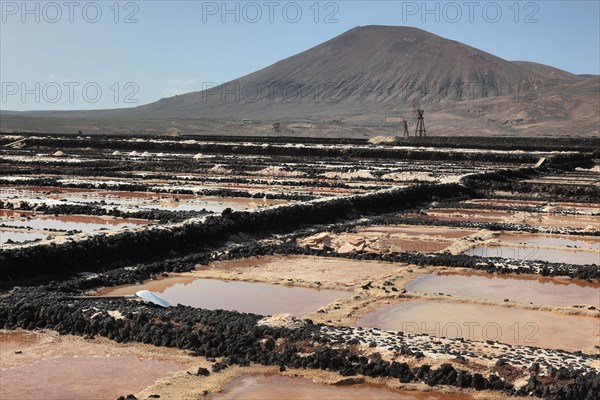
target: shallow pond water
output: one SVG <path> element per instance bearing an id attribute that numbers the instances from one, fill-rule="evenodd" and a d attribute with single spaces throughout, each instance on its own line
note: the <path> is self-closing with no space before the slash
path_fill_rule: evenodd
<path id="1" fill-rule="evenodd" d="M 495 238 L 498 240 L 504 242 L 528 245 L 534 245 L 546 247 L 560 247 L 575 248 L 587 250 L 600 250 L 600 239 L 592 237 L 571 236 L 561 235 L 537 235 L 517 233 L 504 233 Z"/>
<path id="2" fill-rule="evenodd" d="M 429 226 L 387 226 L 373 226 L 362 228 L 357 228 L 357 233 L 368 232 L 380 233 L 399 234 L 403 234 L 409 236 L 419 236 L 423 235 L 428 236 L 440 236 L 445 238 L 454 239 L 475 234 L 478 230 L 472 230 L 466 229 L 445 227 Z"/>
<path id="3" fill-rule="evenodd" d="M 183 368 L 178 363 L 148 359 L 141 359 L 131 356 L 105 356 L 60 356 L 46 359 L 29 365 L 0 369 L 0 399 L 5 400 L 40 399 L 55 400 L 73 399 L 88 400 L 113 400 L 119 396 L 137 392 L 148 386 L 158 379 Z"/>
<path id="4" fill-rule="evenodd" d="M 244 197 L 224 197 L 148 192 L 109 191 L 99 190 L 52 187 L 27 187 L 25 188 L 4 188 L 0 193 L 0 199 L 21 199 L 32 203 L 47 202 L 54 204 L 84 204 L 105 202 L 106 205 L 137 209 L 155 209 L 169 211 L 200 211 L 204 209 L 210 212 L 222 212 L 225 208 L 230 208 L 235 211 L 250 210 L 255 208 L 288 203 L 288 201 L 279 199 L 254 198 Z"/>
<path id="5" fill-rule="evenodd" d="M 600 253 L 592 251 L 564 249 L 552 249 L 542 248 L 535 246 L 501 246 L 489 245 L 491 246 L 482 245 L 468 250 L 464 253 L 472 256 L 491 257 L 499 257 L 520 260 L 534 260 L 545 261 L 555 263 L 564 263 L 581 265 L 590 264 L 600 264 Z"/>
<path id="6" fill-rule="evenodd" d="M 10 240 L 15 243 L 20 243 L 28 241 L 33 241 L 37 239 L 44 239 L 48 237 L 48 234 L 32 232 L 20 231 L 15 231 L 0 229 L 0 244 L 3 244 Z"/>
<path id="7" fill-rule="evenodd" d="M 547 278 L 533 279 L 514 278 L 503 276 L 448 274 L 427 274 L 418 277 L 404 286 L 408 291 L 423 293 L 440 293 L 449 294 L 456 297 L 461 297 L 486 300 L 502 301 L 506 299 L 516 302 L 529 304 L 561 306 L 568 306 L 585 304 L 600 307 L 600 286 L 591 284 L 587 286 L 553 280 Z"/>
<path id="8" fill-rule="evenodd" d="M 416 333 L 427 333 L 431 335 L 480 341 L 492 340 L 515 345 L 526 345 L 575 351 L 599 344 L 600 319 L 591 317 L 567 316 L 545 311 L 526 310 L 497 306 L 488 306 L 473 304 L 449 303 L 434 301 L 408 301 L 382 307 L 366 315 L 358 321 L 358 326 Z"/>
<path id="9" fill-rule="evenodd" d="M 352 292 L 337 290 L 322 290 L 263 283 L 253 283 L 237 281 L 225 281 L 214 279 L 198 279 L 187 277 L 183 278 L 177 277 L 151 282 L 146 285 L 138 285 L 119 288 L 119 289 L 105 294 L 111 295 L 132 294 L 141 289 L 148 289 L 160 294 L 163 298 L 173 305 L 180 304 L 206 309 L 221 309 L 265 315 L 270 315 L 282 313 L 289 313 L 299 317 L 315 311 L 319 308 L 332 302 L 333 300 L 350 296 Z"/>
<path id="10" fill-rule="evenodd" d="M 66 231 L 75 230 L 81 231 L 85 233 L 103 229 L 112 230 L 129 227 L 135 227 L 150 224 L 151 221 L 139 219 L 131 219 L 103 216 L 71 215 L 61 215 L 57 216 L 21 211 L 0 210 L 0 223 L 7 226 L 22 228 L 30 228 L 39 230 L 46 229 L 53 229 Z"/>
<path id="11" fill-rule="evenodd" d="M 463 394 L 446 394 L 431 392 L 402 391 L 390 389 L 382 385 L 362 384 L 343 386 L 337 386 L 317 383 L 307 379 L 273 375 L 252 375 L 238 377 L 224 387 L 222 392 L 208 396 L 212 400 L 231 400 L 235 399 L 256 400 L 276 399 L 285 400 L 376 400 L 452 400 L 471 399 L 471 396 Z"/>
<path id="12" fill-rule="evenodd" d="M 534 226 L 540 226 L 561 227 L 579 229 L 589 229 L 600 230 L 600 218 L 595 216 L 581 215 L 571 215 L 549 214 L 538 213 L 532 215 L 532 217 L 525 220 L 523 223 Z"/>

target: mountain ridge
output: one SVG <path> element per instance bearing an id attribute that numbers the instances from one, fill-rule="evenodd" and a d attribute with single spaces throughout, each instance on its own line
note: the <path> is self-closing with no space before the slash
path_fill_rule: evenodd
<path id="1" fill-rule="evenodd" d="M 211 115 L 223 117 L 232 111 L 255 115 L 265 113 L 264 106 L 271 106 L 278 113 L 303 114 L 294 100 L 311 99 L 320 83 L 322 102 L 345 103 L 352 108 L 369 110 L 376 106 L 392 107 L 399 102 L 405 103 L 398 108 L 410 108 L 415 97 L 428 103 L 427 96 L 439 98 L 465 96 L 463 86 L 469 84 L 474 85 L 469 98 L 480 98 L 488 96 L 491 89 L 505 93 L 512 87 L 518 87 L 527 82 L 538 85 L 548 80 L 543 76 L 488 53 L 416 28 L 408 27 L 366 26 L 355 28 L 312 48 L 282 60 L 255 72 L 226 83 L 212 90 L 193 92 L 161 100 L 138 108 L 141 111 L 161 112 L 168 111 L 182 117 L 186 116 L 186 110 L 194 114 L 205 111 Z M 256 102 L 246 102 L 246 107 L 240 107 L 238 100 L 250 99 L 254 93 L 249 94 L 243 89 L 250 89 L 257 84 L 264 89 Z M 234 84 L 240 84 L 239 96 L 232 101 L 227 96 Z M 304 104 L 306 112 L 321 113 L 320 108 Z M 259 103 L 260 112 L 253 111 L 253 103 Z M 279 87 L 290 88 L 290 92 L 277 91 Z M 435 62 L 436 58 L 445 59 L 444 63 Z M 443 93 L 454 90 L 447 97 Z M 327 108 L 340 109 L 329 104 Z"/>

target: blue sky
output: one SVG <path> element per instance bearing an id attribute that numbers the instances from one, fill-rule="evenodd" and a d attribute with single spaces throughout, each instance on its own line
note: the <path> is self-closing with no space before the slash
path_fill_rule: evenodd
<path id="1" fill-rule="evenodd" d="M 249 73 L 323 42 L 359 25 L 403 25 L 417 27 L 450 39 L 459 41 L 509 60 L 527 60 L 551 65 L 576 73 L 600 74 L 600 1 L 428 1 L 238 1 L 78 1 L 12 1 L 0 0 L 0 80 L 2 84 L 1 110 L 87 109 L 131 107 L 174 95 L 202 89 L 203 85 L 224 82 Z"/>

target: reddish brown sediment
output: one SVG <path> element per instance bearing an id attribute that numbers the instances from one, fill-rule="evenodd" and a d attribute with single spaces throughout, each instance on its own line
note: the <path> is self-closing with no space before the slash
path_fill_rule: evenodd
<path id="1" fill-rule="evenodd" d="M 596 210 L 600 209 L 600 205 L 591 203 L 579 203 L 571 202 L 549 201 L 523 200 L 494 199 L 473 199 L 471 200 L 466 200 L 465 203 L 490 205 L 527 206 L 544 206 L 553 207 L 558 209 L 563 208 L 590 210 Z"/>
<path id="2" fill-rule="evenodd" d="M 368 232 L 394 234 L 403 234 L 409 236 L 423 236 L 434 237 L 439 236 L 450 239 L 454 239 L 472 235 L 478 232 L 477 230 L 473 230 L 447 227 L 429 226 L 394 225 L 392 226 L 374 226 L 361 228 L 357 228 L 356 232 L 359 233 Z"/>
<path id="3" fill-rule="evenodd" d="M 589 264 L 600 264 L 600 252 L 596 251 L 591 251 L 568 249 L 553 249 L 543 248 L 536 246 L 503 246 L 489 244 L 489 245 L 477 246 L 466 251 L 465 254 L 473 255 L 483 257 L 497 257 L 521 260 L 538 260 L 557 263 L 564 263 L 584 265 Z"/>
<path id="4" fill-rule="evenodd" d="M 207 399 L 214 400 L 243 399 L 248 400 L 280 399 L 293 400 L 318 400 L 322 399 L 341 400 L 462 400 L 471 400 L 471 396 L 463 394 L 448 394 L 432 392 L 425 392 L 394 390 L 382 385 L 363 383 L 347 385 L 324 385 L 305 379 L 274 375 L 248 375 L 239 377 L 226 385 L 220 393 L 210 395 Z"/>
<path id="5" fill-rule="evenodd" d="M 542 283 L 542 284 L 549 283 L 556 285 L 575 285 L 581 287 L 596 288 L 594 289 L 600 288 L 600 282 L 585 281 L 585 280 L 567 278 L 563 277 L 549 277 L 532 275 L 514 274 L 488 274 L 481 272 L 468 269 L 458 269 L 458 268 L 451 271 L 443 271 L 435 272 L 439 275 L 459 275 L 468 277 L 473 276 L 494 279 L 526 280 L 536 281 Z"/>
<path id="6" fill-rule="evenodd" d="M 124 393 L 133 393 L 141 390 L 159 379 L 185 369 L 192 365 L 194 359 L 179 351 L 154 350 L 152 346 L 136 344 L 118 345 L 106 339 L 85 340 L 74 336 L 60 336 L 54 331 L 32 332 L 19 330 L 17 331 L 0 331 L 0 398 L 8 400 L 40 398 L 61 400 L 67 398 L 90 399 L 113 399 Z"/>
<path id="7" fill-rule="evenodd" d="M 542 247 L 567 247 L 572 249 L 595 250 L 600 250 L 600 238 L 594 237 L 579 236 L 575 237 L 566 235 L 545 235 L 539 234 L 533 235 L 524 233 L 510 232 L 499 234 L 495 239 L 503 242 L 528 245 L 532 245 Z"/>
<path id="8" fill-rule="evenodd" d="M 463 275 L 452 272 L 426 275 L 421 275 L 404 286 L 408 291 L 423 293 L 442 293 L 457 297 L 497 301 L 507 301 L 529 304 L 560 306 L 589 305 L 600 308 L 600 284 L 580 282 L 575 283 L 563 282 L 550 278 L 516 277 L 499 275 L 491 276 L 487 274 L 475 273 Z"/>
<path id="9" fill-rule="evenodd" d="M 575 351 L 600 345 L 600 319 L 592 317 L 567 316 L 545 311 L 535 311 L 492 306 L 484 306 L 473 304 L 454 304 L 435 301 L 406 301 L 383 307 L 366 315 L 358 322 L 358 326 L 378 328 L 385 330 L 424 333 L 439 337 L 460 338 L 478 341 L 492 340 L 513 345 L 535 346 L 545 348 Z"/>
<path id="10" fill-rule="evenodd" d="M 183 283 L 181 278 L 168 278 L 158 281 L 156 285 L 138 285 L 126 287 L 107 292 L 106 295 L 133 294 L 139 290 L 150 289 L 171 304 L 175 305 L 179 304 L 211 310 L 220 309 L 231 310 L 262 315 L 267 315 L 287 313 L 300 317 L 315 311 L 336 299 L 351 296 L 351 292 L 324 289 L 324 290 L 284 286 L 265 283 L 255 283 L 196 278 L 191 280 L 186 277 Z"/>

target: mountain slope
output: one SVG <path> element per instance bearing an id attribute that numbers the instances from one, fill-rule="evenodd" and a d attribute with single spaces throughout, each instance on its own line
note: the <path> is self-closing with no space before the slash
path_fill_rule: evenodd
<path id="1" fill-rule="evenodd" d="M 567 71 L 543 64 L 525 61 L 514 61 L 512 62 L 522 68 L 541 76 L 547 79 L 560 81 L 571 82 L 575 82 L 583 79 L 583 77 L 573 74 Z"/>
<path id="2" fill-rule="evenodd" d="M 258 116 L 265 117 L 279 115 L 294 116 L 311 114 L 322 115 L 331 112 L 352 114 L 380 109 L 410 109 L 415 98 L 425 102 L 449 101 L 506 96 L 526 84 L 538 86 L 551 81 L 531 70 L 466 45 L 440 37 L 416 28 L 400 27 L 368 26 L 353 29 L 329 41 L 251 74 L 208 91 L 191 93 L 162 100 L 139 108 L 137 112 L 158 115 L 186 117 L 197 116 L 227 117 L 234 113 L 241 113 L 245 116 Z"/>

